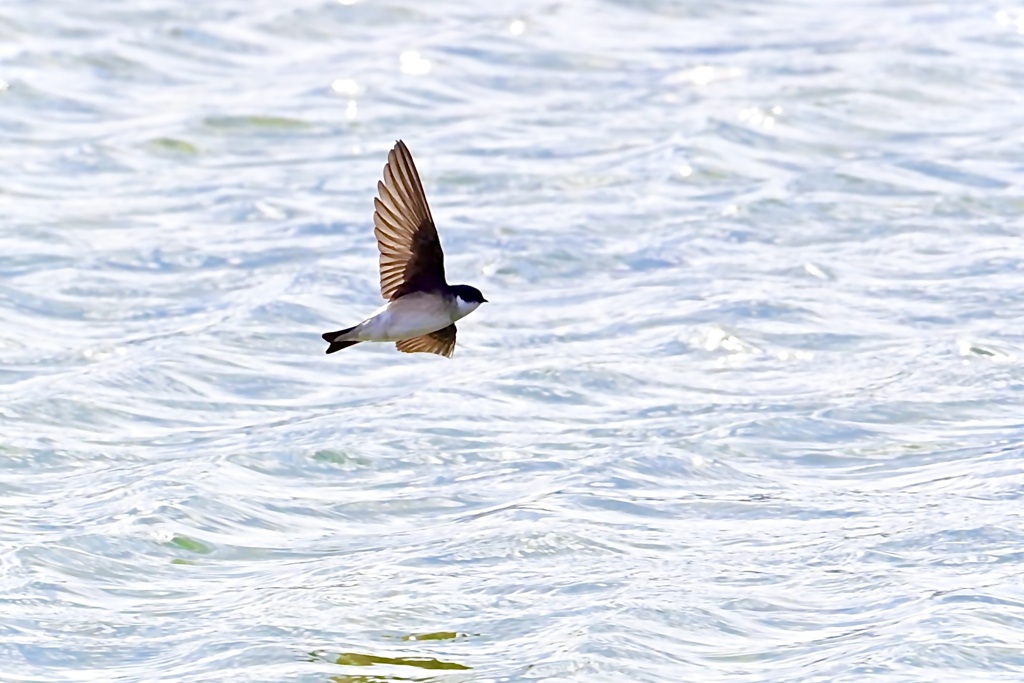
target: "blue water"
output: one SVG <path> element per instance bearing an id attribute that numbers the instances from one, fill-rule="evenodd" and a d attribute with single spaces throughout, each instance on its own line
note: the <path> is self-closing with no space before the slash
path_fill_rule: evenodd
<path id="1" fill-rule="evenodd" d="M 503 3 L 318 0 L 7 1 L 0 12 L 0 681 L 541 682 L 899 682 L 1024 681 L 1024 458 L 1024 221 L 1024 9 L 984 2 L 761 0 L 598 0 Z M 390 145 L 402 137 L 416 156 L 447 253 L 449 280 L 477 285 L 491 302 L 462 322 L 454 360 L 365 345 L 325 357 L 320 332 L 352 324 L 380 305 L 371 217 L 373 193 Z"/>

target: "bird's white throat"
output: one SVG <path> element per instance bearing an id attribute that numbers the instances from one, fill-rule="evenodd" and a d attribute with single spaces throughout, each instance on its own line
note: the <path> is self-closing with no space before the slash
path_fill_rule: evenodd
<path id="1" fill-rule="evenodd" d="M 457 296 L 455 298 L 455 305 L 458 318 L 464 317 L 476 310 L 479 306 L 480 302 L 465 301 L 461 297 Z"/>

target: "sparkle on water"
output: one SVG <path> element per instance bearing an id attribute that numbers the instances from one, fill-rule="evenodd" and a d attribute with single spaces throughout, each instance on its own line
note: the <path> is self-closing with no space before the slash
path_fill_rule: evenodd
<path id="1" fill-rule="evenodd" d="M 101 0 L 6 1 L 0 14 L 0 681 L 355 681 L 807 682 L 1024 680 L 1021 390 L 1024 385 L 1024 248 L 1021 243 L 1024 14 L 1019 7 L 903 0 L 827 3 L 816 0 L 600 0 L 500 3 L 321 0 Z M 477 285 L 492 302 L 463 321 L 453 361 L 368 344 L 325 357 L 320 333 L 354 322 L 379 305 L 371 200 L 388 148 L 400 137 L 414 150 L 440 227 L 451 281 Z"/>

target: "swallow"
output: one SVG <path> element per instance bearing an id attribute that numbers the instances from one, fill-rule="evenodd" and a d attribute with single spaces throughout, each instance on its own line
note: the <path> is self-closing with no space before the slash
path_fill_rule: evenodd
<path id="1" fill-rule="evenodd" d="M 380 290 L 386 304 L 357 325 L 321 335 L 329 345 L 325 353 L 330 354 L 362 342 L 395 342 L 398 350 L 405 353 L 433 353 L 450 358 L 455 351 L 457 330 L 455 323 L 487 301 L 477 288 L 465 284 L 449 285 L 446 280 L 443 251 L 419 176 L 407 146 L 400 139 L 389 153 L 374 203 L 374 232 L 379 250 Z"/>

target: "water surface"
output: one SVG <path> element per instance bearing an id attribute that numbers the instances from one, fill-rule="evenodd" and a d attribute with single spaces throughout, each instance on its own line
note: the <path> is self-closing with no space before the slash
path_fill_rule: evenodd
<path id="1" fill-rule="evenodd" d="M 1021 391 L 1024 386 L 1024 249 L 1021 245 L 1024 11 L 990 3 L 641 0 L 501 3 L 141 0 L 133 3 L 10 0 L 0 13 L 0 681 L 658 682 L 1020 681 L 1024 671 Z M 478 285 L 491 302 L 463 322 L 454 360 L 362 345 L 327 358 L 319 333 L 352 323 L 379 305 L 371 199 L 389 147 L 400 137 L 413 149 L 440 229 L 451 281 Z"/>

